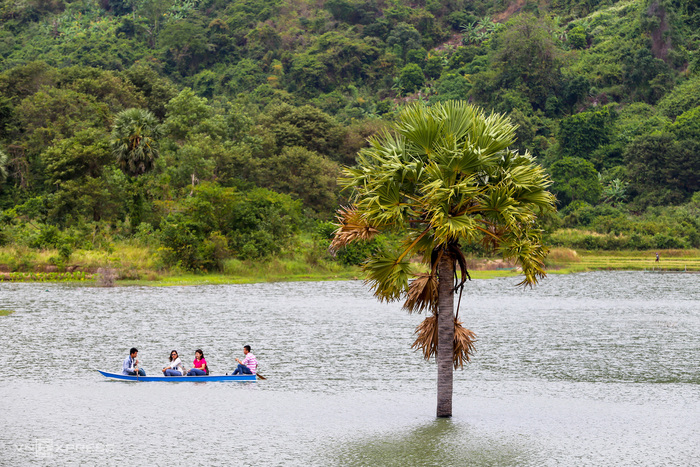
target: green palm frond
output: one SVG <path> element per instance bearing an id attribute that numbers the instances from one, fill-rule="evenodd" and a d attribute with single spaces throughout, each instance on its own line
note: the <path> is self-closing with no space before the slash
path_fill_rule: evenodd
<path id="1" fill-rule="evenodd" d="M 470 243 L 474 241 L 474 237 L 477 232 L 475 228 L 476 224 L 474 217 L 467 215 L 449 216 L 442 216 L 436 212 L 436 214 L 433 218 L 434 222 L 434 237 L 441 243 L 446 243 L 452 240 L 459 239 L 464 239 Z"/>
<path id="2" fill-rule="evenodd" d="M 525 277 L 518 285 L 527 285 L 531 286 L 538 283 L 538 281 L 546 276 L 544 260 L 549 250 L 541 242 L 541 231 L 535 229 L 531 229 L 525 234 L 518 236 L 514 231 L 509 231 L 504 234 L 502 243 L 499 246 L 499 251 L 502 256 L 507 259 L 514 259 L 520 266 Z"/>
<path id="3" fill-rule="evenodd" d="M 529 205 L 534 208 L 536 208 L 541 212 L 551 212 L 555 209 L 553 207 L 555 203 L 555 196 L 551 193 L 543 189 L 542 190 L 524 191 L 516 191 L 513 196 L 516 201 L 522 205 Z"/>
<path id="4" fill-rule="evenodd" d="M 412 104 L 405 107 L 401 112 L 398 121 L 395 126 L 396 131 L 405 138 L 411 144 L 418 148 L 417 155 L 430 155 L 435 141 L 440 135 L 442 125 L 442 121 L 434 112 L 430 112 L 428 108 L 422 104 Z"/>
<path id="5" fill-rule="evenodd" d="M 449 101 L 438 104 L 434 107 L 434 111 L 440 115 L 444 123 L 444 128 L 445 132 L 453 136 L 458 141 L 463 140 L 468 133 L 474 122 L 475 116 L 479 112 L 475 106 L 469 104 L 465 101 Z"/>
<path id="6" fill-rule="evenodd" d="M 496 156 L 491 159 L 481 157 L 481 152 L 476 149 L 473 145 L 468 142 L 464 142 L 459 149 L 460 153 L 460 157 L 455 162 L 453 166 L 453 170 L 458 173 L 465 175 L 472 175 L 484 171 L 489 164 L 495 164 L 497 160 Z"/>
<path id="7" fill-rule="evenodd" d="M 488 195 L 483 197 L 481 201 L 484 211 L 488 212 L 501 223 L 508 226 L 514 226 L 516 223 L 517 202 L 513 197 L 513 190 L 505 186 L 498 186 L 489 191 Z"/>
<path id="8" fill-rule="evenodd" d="M 412 274 L 411 266 L 408 258 L 397 252 L 380 251 L 372 257 L 362 266 L 366 274 L 366 281 L 374 291 L 374 295 L 381 301 L 395 301 L 401 299 L 408 289 L 408 283 L 409 279 Z"/>
<path id="9" fill-rule="evenodd" d="M 478 148 L 484 156 L 493 155 L 504 150 L 513 144 L 516 138 L 515 133 L 515 127 L 505 115 L 494 113 L 485 118 L 482 112 L 471 128 L 469 133 L 469 141 Z"/>
<path id="10" fill-rule="evenodd" d="M 418 257 L 422 263 L 431 266 L 431 254 L 439 245 L 434 236 L 431 228 L 429 225 L 423 232 L 413 231 L 409 232 L 402 244 L 401 249 L 405 252 L 407 256 L 413 258 Z"/>

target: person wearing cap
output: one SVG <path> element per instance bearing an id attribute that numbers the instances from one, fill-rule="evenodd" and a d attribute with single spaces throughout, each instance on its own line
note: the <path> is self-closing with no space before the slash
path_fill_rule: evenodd
<path id="1" fill-rule="evenodd" d="M 233 371 L 232 375 L 245 374 L 251 374 L 255 375 L 257 370 L 258 363 L 256 358 L 251 352 L 251 348 L 249 345 L 245 345 L 243 350 L 245 357 L 242 361 L 236 357 L 238 364 L 237 368 Z"/>

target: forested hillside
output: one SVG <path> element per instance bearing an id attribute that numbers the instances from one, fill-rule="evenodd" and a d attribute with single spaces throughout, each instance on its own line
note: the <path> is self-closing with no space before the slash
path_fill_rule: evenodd
<path id="1" fill-rule="evenodd" d="M 76 249 L 112 249 L 121 242 L 147 245 L 156 251 L 163 265 L 195 270 L 220 268 L 225 258 L 256 259 L 294 249 L 299 235 L 312 235 L 321 247 L 333 230 L 328 222 L 344 197 L 335 184 L 341 165 L 351 165 L 367 137 L 387 127 L 403 104 L 418 100 L 433 102 L 459 98 L 509 116 L 518 126 L 518 149 L 532 152 L 550 172 L 560 214 L 544 220 L 552 244 L 582 248 L 629 249 L 700 247 L 700 4 L 695 0 L 440 0 L 266 0 L 27 0 L 0 2 L 0 246 L 35 249 L 55 248 L 64 264 Z M 351 263 L 363 259 L 362 250 L 340 254 L 339 259 Z"/>

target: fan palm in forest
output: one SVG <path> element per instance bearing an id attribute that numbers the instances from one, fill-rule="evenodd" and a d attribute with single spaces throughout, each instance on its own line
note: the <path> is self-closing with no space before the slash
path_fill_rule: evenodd
<path id="1" fill-rule="evenodd" d="M 133 108 L 120 112 L 116 117 L 112 132 L 111 142 L 112 152 L 121 170 L 134 182 L 136 178 L 152 170 L 158 157 L 158 139 L 161 135 L 161 128 L 155 115 L 146 110 Z M 133 200 L 130 210 L 131 227 L 136 228 L 141 222 L 143 199 L 143 189 L 140 183 L 132 183 L 133 195 Z"/>
<path id="2" fill-rule="evenodd" d="M 448 101 L 430 107 L 423 104 L 408 105 L 401 113 L 392 131 L 371 138 L 369 147 L 361 150 L 355 167 L 345 169 L 340 184 L 352 189 L 351 205 L 338 211 L 339 224 L 331 248 L 338 249 L 354 240 L 367 240 L 382 232 L 396 232 L 404 239 L 399 247 L 378 252 L 363 265 L 367 279 L 379 300 L 391 301 L 405 299 L 404 307 L 410 312 L 428 311 L 429 315 L 418 327 L 413 348 L 421 349 L 426 360 L 435 355 L 438 366 L 438 388 L 437 417 L 452 416 L 453 370 L 468 362 L 474 350 L 475 334 L 463 327 L 454 309 L 454 293 L 461 290 L 468 275 L 462 245 L 479 243 L 496 251 L 505 258 L 517 261 L 525 277 L 520 284 L 532 285 L 545 275 L 544 262 L 547 251 L 542 242 L 536 216 L 554 210 L 555 197 L 546 190 L 551 182 L 542 167 L 527 153 L 521 154 L 509 148 L 515 142 L 515 128 L 506 117 L 498 114 L 487 115 L 481 110 L 462 101 Z M 412 258 L 424 263 L 424 272 L 416 272 Z"/>
<path id="3" fill-rule="evenodd" d="M 156 117 L 149 111 L 141 109 L 132 108 L 119 113 L 116 118 L 112 133 L 112 150 L 119 166 L 124 173 L 135 178 L 153 169 L 159 154 L 157 144 L 161 131 Z"/>

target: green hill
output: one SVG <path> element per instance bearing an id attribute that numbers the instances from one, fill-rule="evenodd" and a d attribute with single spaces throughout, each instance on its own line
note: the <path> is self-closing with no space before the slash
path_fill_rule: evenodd
<path id="1" fill-rule="evenodd" d="M 125 242 L 150 246 L 162 267 L 202 270 L 221 269 L 226 258 L 259 259 L 300 248 L 301 238 L 312 238 L 320 256 L 332 227 L 326 222 L 346 196 L 335 185 L 340 166 L 351 165 L 367 137 L 383 129 L 403 104 L 417 100 L 467 99 L 492 111 L 508 114 L 519 127 L 517 146 L 535 154 L 551 173 L 560 213 L 544 221 L 556 246 L 592 249 L 700 248 L 700 6 L 693 0 L 420 1 L 302 0 L 163 1 L 147 0 L 27 0 L 0 4 L 0 246 L 57 250 L 54 262 L 65 265 L 75 250 L 107 250 Z M 360 262 L 372 244 L 339 258 L 349 264 Z"/>

